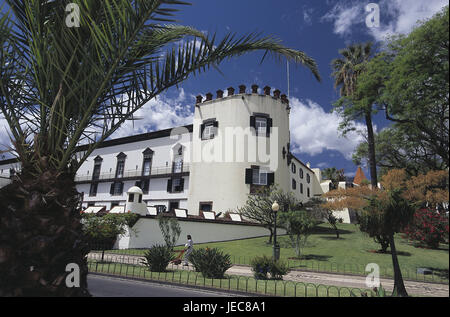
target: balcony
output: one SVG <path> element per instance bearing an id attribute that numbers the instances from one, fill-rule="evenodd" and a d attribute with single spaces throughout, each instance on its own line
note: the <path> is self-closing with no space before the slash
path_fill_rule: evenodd
<path id="1" fill-rule="evenodd" d="M 116 177 L 115 172 L 107 173 L 101 173 L 94 176 L 91 174 L 86 174 L 82 175 L 78 174 L 75 177 L 75 182 L 80 183 L 89 183 L 94 181 L 101 182 L 113 181 L 122 180 L 133 179 L 148 178 L 167 177 L 173 174 L 181 174 L 188 175 L 185 173 L 189 173 L 190 169 L 190 164 L 184 163 L 180 169 L 176 169 L 172 166 L 156 167 L 151 167 L 151 172 L 147 175 L 143 175 L 141 169 L 135 170 L 128 170 L 124 171 L 121 177 Z"/>

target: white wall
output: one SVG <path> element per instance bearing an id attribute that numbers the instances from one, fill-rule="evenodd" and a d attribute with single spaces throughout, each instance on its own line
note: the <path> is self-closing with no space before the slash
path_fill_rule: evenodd
<path id="1" fill-rule="evenodd" d="M 190 234 L 195 244 L 200 243 L 224 241 L 265 236 L 269 236 L 269 231 L 261 226 L 244 225 L 215 222 L 191 221 L 180 218 L 177 218 L 182 230 L 177 245 L 184 245 L 186 242 L 186 236 Z M 116 242 L 115 248 L 147 248 L 155 244 L 165 244 L 159 227 L 157 219 L 148 217 L 139 219 L 130 232 L 131 235 L 122 237 Z M 277 234 L 285 234 L 285 229 L 277 228 Z M 137 229 L 137 235 L 133 233 Z"/>

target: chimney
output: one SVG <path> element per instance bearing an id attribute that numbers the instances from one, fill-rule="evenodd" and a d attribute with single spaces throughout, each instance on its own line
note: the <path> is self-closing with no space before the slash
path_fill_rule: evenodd
<path id="1" fill-rule="evenodd" d="M 204 101 L 208 101 L 212 100 L 212 95 L 213 97 L 212 93 L 208 92 L 206 95 L 206 100 Z"/>
<path id="2" fill-rule="evenodd" d="M 239 88 L 239 94 L 245 94 L 246 90 L 246 86 L 244 85 L 240 85 Z"/>
<path id="3" fill-rule="evenodd" d="M 254 84 L 251 86 L 252 92 L 253 94 L 257 94 L 258 92 L 257 93 L 258 87 L 258 85 Z"/>
<path id="4" fill-rule="evenodd" d="M 216 93 L 217 93 L 217 97 L 218 99 L 223 98 L 223 91 L 222 90 L 218 90 Z"/>
<path id="5" fill-rule="evenodd" d="M 265 95 L 270 95 L 270 93 L 271 87 L 267 86 L 266 86 L 263 88 L 264 90 Z"/>
<path id="6" fill-rule="evenodd" d="M 199 96 L 196 96 L 196 104 L 200 104 L 202 101 L 203 97 L 201 95 L 197 95 Z"/>
<path id="7" fill-rule="evenodd" d="M 228 89 L 227 87 L 228 95 L 229 96 L 235 95 L 234 94 L 235 89 L 233 87 L 229 87 Z"/>
<path id="8" fill-rule="evenodd" d="M 276 89 L 274 92 L 274 97 L 277 99 L 281 98 L 280 97 L 280 92 L 281 94 L 280 90 Z"/>

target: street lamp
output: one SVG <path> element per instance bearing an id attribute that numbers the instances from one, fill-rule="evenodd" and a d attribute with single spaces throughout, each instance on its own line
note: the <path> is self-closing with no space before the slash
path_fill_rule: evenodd
<path id="1" fill-rule="evenodd" d="M 272 206 L 272 210 L 274 214 L 274 235 L 273 254 L 273 258 L 275 261 L 279 259 L 279 255 L 280 255 L 279 251 L 279 247 L 276 242 L 277 233 L 276 232 L 277 227 L 276 223 L 277 217 L 277 213 L 279 209 L 279 205 L 276 200 L 275 200 Z"/>

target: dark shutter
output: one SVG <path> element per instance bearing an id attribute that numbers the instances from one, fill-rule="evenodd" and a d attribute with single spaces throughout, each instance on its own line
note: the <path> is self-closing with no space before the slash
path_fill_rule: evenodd
<path id="1" fill-rule="evenodd" d="M 149 180 L 145 180 L 143 183 L 143 191 L 144 193 L 148 193 L 149 189 Z"/>
<path id="2" fill-rule="evenodd" d="M 254 116 L 250 116 L 250 127 L 252 127 L 256 129 L 256 117 Z"/>
<path id="3" fill-rule="evenodd" d="M 274 173 L 268 173 L 267 176 L 267 183 L 269 186 L 274 184 Z"/>
<path id="4" fill-rule="evenodd" d="M 203 139 L 203 133 L 205 128 L 205 124 L 201 124 L 200 127 L 200 139 Z"/>
<path id="5" fill-rule="evenodd" d="M 112 183 L 110 187 L 110 194 L 113 195 L 114 193 L 114 184 L 116 183 Z"/>
<path id="6" fill-rule="evenodd" d="M 124 182 L 120 183 L 120 195 L 124 194 L 123 193 L 124 183 L 122 183 Z"/>
<path id="7" fill-rule="evenodd" d="M 180 191 L 183 191 L 184 189 L 184 178 L 181 178 L 180 181 Z"/>
<path id="8" fill-rule="evenodd" d="M 172 191 L 172 179 L 168 179 L 167 188 L 167 192 L 171 193 Z"/>
<path id="9" fill-rule="evenodd" d="M 213 124 L 214 129 L 215 127 L 214 132 L 214 137 L 218 135 L 218 125 L 219 127 L 218 121 L 214 121 Z"/>
<path id="10" fill-rule="evenodd" d="M 267 118 L 267 125 L 266 136 L 269 137 L 270 137 L 271 130 L 273 122 L 272 123 L 272 118 Z"/>
<path id="11" fill-rule="evenodd" d="M 246 169 L 245 174 L 245 184 L 252 184 L 253 182 L 253 171 L 250 167 L 250 169 Z"/>
<path id="12" fill-rule="evenodd" d="M 141 188 L 141 181 L 136 181 L 135 183 L 135 187 L 136 186 L 140 188 Z"/>

